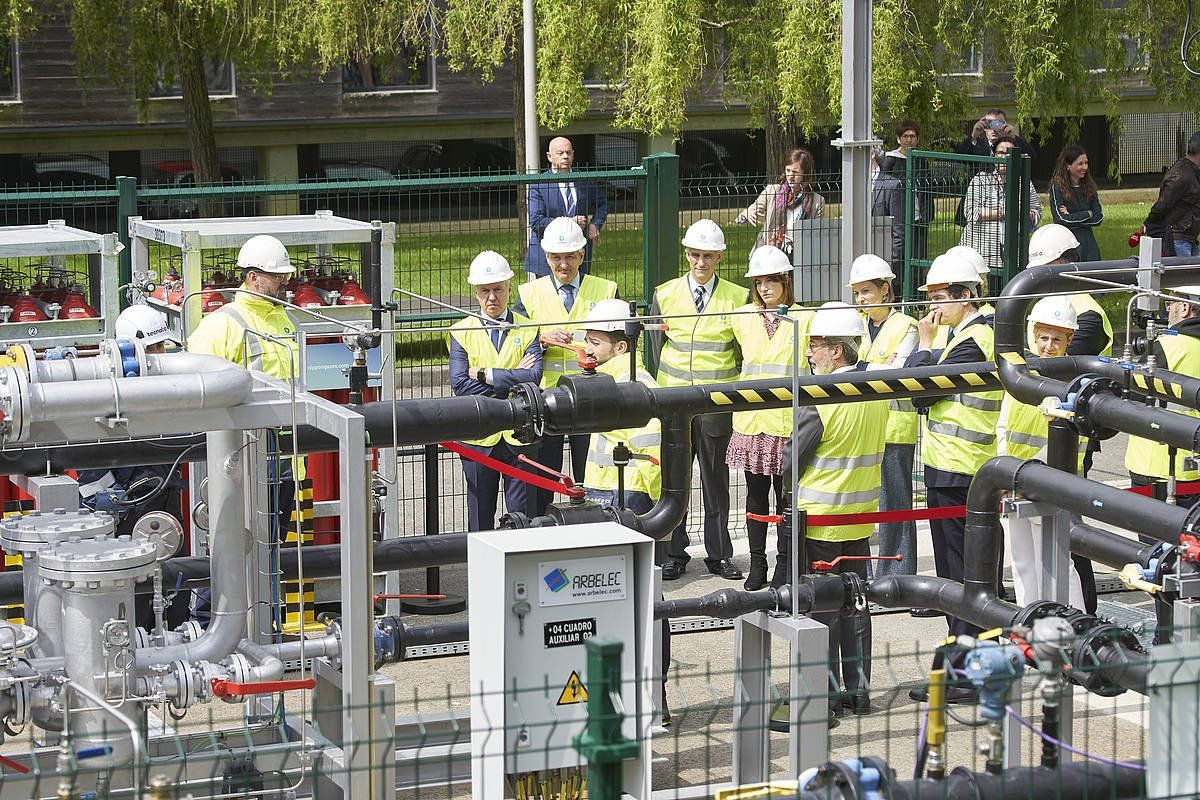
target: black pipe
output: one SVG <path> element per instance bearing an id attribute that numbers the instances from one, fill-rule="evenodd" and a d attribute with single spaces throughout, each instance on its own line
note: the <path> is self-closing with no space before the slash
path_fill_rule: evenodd
<path id="1" fill-rule="evenodd" d="M 932 608 L 964 620 L 983 629 L 1012 627 L 1021 607 L 999 599 L 994 593 L 967 593 L 964 585 L 946 578 L 924 575 L 890 575 L 870 581 L 866 591 L 867 599 L 886 608 Z"/>
<path id="2" fill-rule="evenodd" d="M 1144 797 L 1146 770 L 1130 766 L 1107 766 L 1089 762 L 1073 762 L 1050 769 L 1041 766 L 1008 768 L 998 775 L 982 772 L 974 772 L 962 767 L 956 768 L 944 779 L 895 782 L 890 787 L 891 800 L 926 800 L 933 797 L 942 800 L 1044 800 L 1052 797 L 1058 800 L 1123 800 Z M 830 800 L 830 793 L 805 791 L 801 800 Z"/>
<path id="3" fill-rule="evenodd" d="M 1095 374 L 1113 381 L 1123 388 L 1134 393 L 1167 401 L 1186 408 L 1200 409 L 1200 378 L 1169 371 L 1159 366 L 1154 369 L 1152 374 L 1143 366 L 1108 357 L 1107 356 L 1069 356 L 1047 359 L 1030 359 L 1029 364 L 1031 368 L 1048 377 L 1063 379 L 1072 379 L 1080 375 Z"/>
<path id="4" fill-rule="evenodd" d="M 1072 522 L 1069 529 L 1071 551 L 1076 554 L 1117 569 L 1131 563 L 1144 565 L 1154 547 L 1109 531 L 1097 528 L 1077 520 Z"/>

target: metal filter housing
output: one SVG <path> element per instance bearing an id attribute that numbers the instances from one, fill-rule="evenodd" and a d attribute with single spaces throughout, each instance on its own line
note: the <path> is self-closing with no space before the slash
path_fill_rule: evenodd
<path id="1" fill-rule="evenodd" d="M 111 536 L 115 529 L 115 520 L 110 514 L 83 509 L 77 510 L 58 509 L 50 512 L 35 511 L 22 515 L 15 515 L 0 521 L 0 548 L 7 552 L 25 555 L 42 550 L 71 538 L 83 540 Z"/>
<path id="2" fill-rule="evenodd" d="M 156 564 L 157 547 L 154 542 L 147 540 L 134 541 L 128 536 L 112 538 L 80 540 L 73 537 L 39 553 L 39 576 L 42 580 L 60 584 L 68 588 L 77 583 L 95 584 L 122 581 L 138 581 L 148 578 L 153 574 Z"/>

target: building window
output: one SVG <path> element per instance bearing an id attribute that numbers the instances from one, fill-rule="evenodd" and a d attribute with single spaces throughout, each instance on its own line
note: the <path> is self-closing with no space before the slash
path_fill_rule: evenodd
<path id="1" fill-rule="evenodd" d="M 19 47 L 15 39 L 5 37 L 0 39 L 0 101 L 19 99 L 19 82 L 18 77 Z"/>
<path id="2" fill-rule="evenodd" d="M 957 59 L 957 62 L 950 72 L 944 74 L 948 76 L 977 76 L 982 74 L 982 49 L 977 45 L 972 45 L 962 50 Z"/>
<path id="3" fill-rule="evenodd" d="M 210 98 L 221 97 L 229 97 L 235 95 L 234 68 L 231 62 L 205 58 L 206 81 Z M 182 94 L 182 88 L 180 80 L 177 75 L 168 81 L 165 71 L 160 68 L 159 78 L 153 85 L 150 90 L 149 96 L 154 99 L 180 98 Z"/>
<path id="4" fill-rule="evenodd" d="M 436 77 L 435 62 L 431 49 L 425 46 L 405 46 L 399 54 L 392 58 L 369 59 L 364 57 L 352 58 L 342 68 L 342 87 L 344 93 L 422 91 L 436 90 L 435 81 Z"/>

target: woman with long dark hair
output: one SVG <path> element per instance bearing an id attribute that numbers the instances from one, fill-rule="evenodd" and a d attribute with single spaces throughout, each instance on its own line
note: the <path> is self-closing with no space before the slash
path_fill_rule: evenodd
<path id="1" fill-rule="evenodd" d="M 1056 160 L 1049 191 L 1050 203 L 1054 221 L 1068 228 L 1075 236 L 1079 243 L 1077 251 L 1079 261 L 1099 261 L 1101 257 L 1093 230 L 1103 222 L 1103 213 L 1096 185 L 1090 173 L 1088 154 L 1078 144 L 1069 144 L 1063 148 Z"/>
<path id="2" fill-rule="evenodd" d="M 768 184 L 753 203 L 741 212 L 737 220 L 741 224 L 762 224 L 762 229 L 756 240 L 756 246 L 771 245 L 781 249 L 790 256 L 792 252 L 792 228 L 795 222 L 802 220 L 822 218 L 825 212 L 825 198 L 815 191 L 814 181 L 815 171 L 815 161 L 808 149 L 796 148 L 789 153 L 783 171 L 776 183 Z"/>

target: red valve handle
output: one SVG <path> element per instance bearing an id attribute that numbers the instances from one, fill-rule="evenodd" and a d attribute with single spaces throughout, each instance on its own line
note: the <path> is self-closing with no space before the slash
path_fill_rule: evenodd
<path id="1" fill-rule="evenodd" d="M 574 484 L 573 480 L 569 475 L 552 469 L 534 460 L 523 454 L 518 454 L 517 458 L 519 462 L 526 464 L 539 470 L 561 481 L 568 488 L 573 488 Z"/>
<path id="2" fill-rule="evenodd" d="M 1196 563 L 1200 562 L 1200 538 L 1190 534 L 1180 534 L 1180 556 L 1181 560 L 1191 563 Z"/>
<path id="3" fill-rule="evenodd" d="M 855 556 L 847 555 L 839 556 L 831 561 L 826 561 L 820 560 L 812 562 L 812 568 L 816 571 L 820 572 L 832 570 L 835 566 L 844 561 L 902 561 L 904 557 L 900 554 L 892 556 Z"/>
<path id="4" fill-rule="evenodd" d="M 269 694 L 286 691 L 302 689 L 313 689 L 315 685 L 315 678 L 240 683 L 213 677 L 211 684 L 213 695 L 222 698 L 238 697 L 248 695 Z"/>
<path id="5" fill-rule="evenodd" d="M 544 336 L 539 338 L 539 342 L 545 347 L 558 347 L 575 350 L 577 357 L 577 362 L 581 369 L 592 370 L 598 366 L 598 362 L 593 358 L 587 355 L 585 346 L 576 344 L 564 345 L 549 341 Z"/>
<path id="6" fill-rule="evenodd" d="M 381 600 L 442 600 L 447 597 L 443 594 L 424 594 L 402 593 L 382 593 L 374 595 L 374 600 L 377 602 Z"/>

